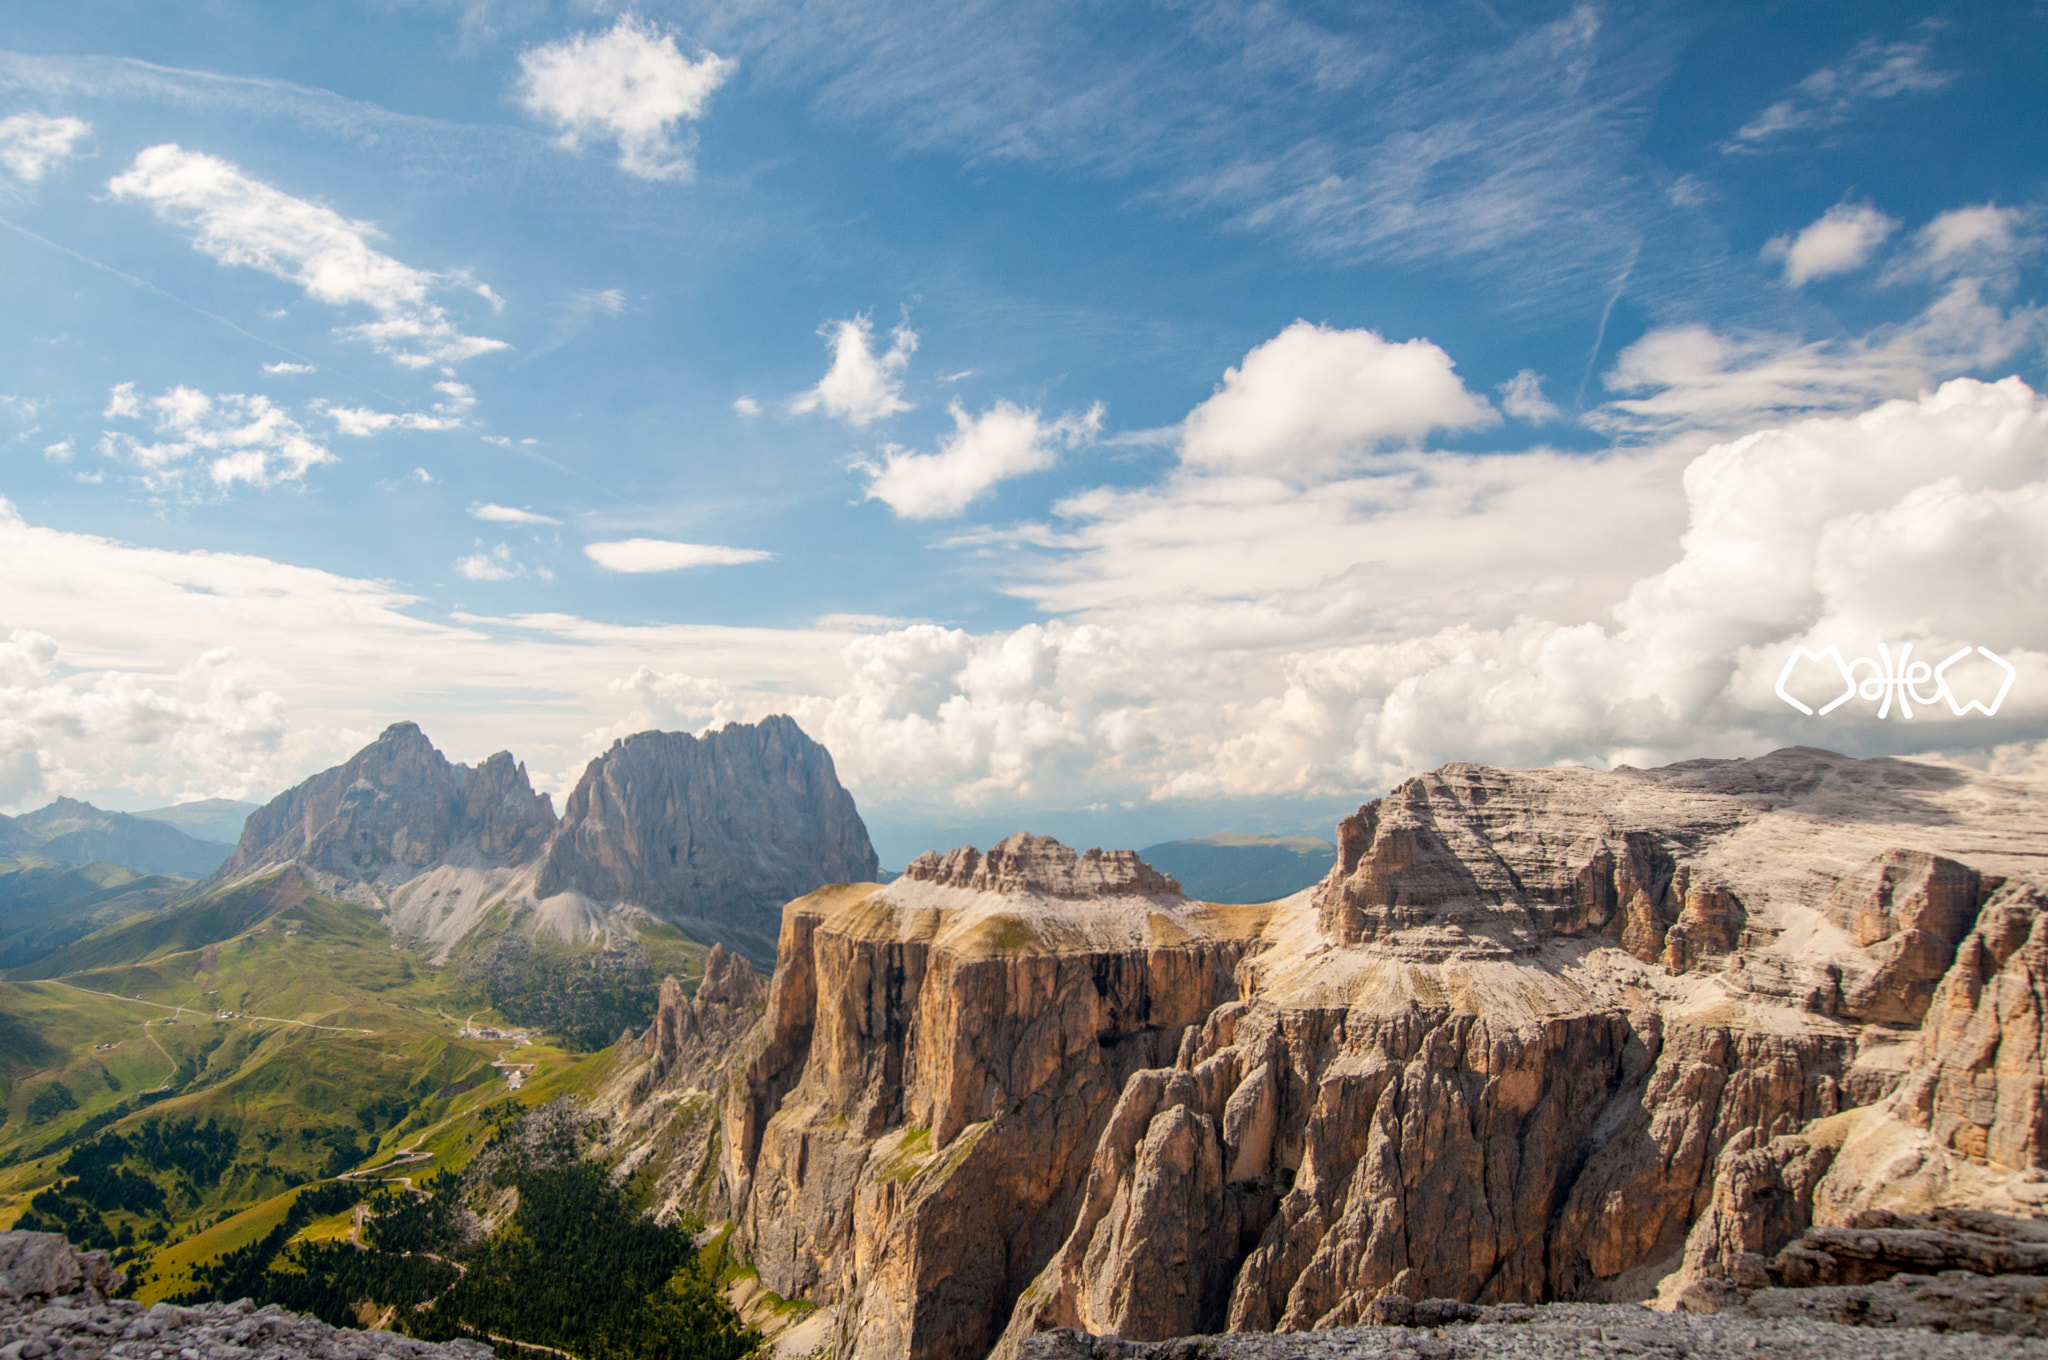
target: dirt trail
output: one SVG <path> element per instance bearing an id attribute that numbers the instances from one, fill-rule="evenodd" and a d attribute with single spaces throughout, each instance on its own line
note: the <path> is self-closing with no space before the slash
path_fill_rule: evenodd
<path id="1" fill-rule="evenodd" d="M 150 1007 L 178 1014 L 190 1013 L 208 1019 L 216 1018 L 217 1013 L 208 1008 L 189 1008 L 181 1005 L 150 1002 L 139 998 L 85 988 L 54 979 L 44 979 L 52 984 L 83 993 Z M 316 1030 L 359 1035 L 372 1035 L 378 1031 L 351 1027 L 331 1026 L 280 1017 L 272 1017 L 241 1012 L 235 1017 L 298 1026 Z"/>

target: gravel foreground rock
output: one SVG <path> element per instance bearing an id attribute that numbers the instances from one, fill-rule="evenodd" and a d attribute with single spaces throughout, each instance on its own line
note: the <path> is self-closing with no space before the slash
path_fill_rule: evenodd
<path id="1" fill-rule="evenodd" d="M 249 1301 L 188 1307 L 106 1298 L 121 1281 L 103 1252 L 77 1252 L 61 1234 L 0 1232 L 0 1360 L 98 1360 L 99 1356 L 129 1360 L 399 1360 L 493 1360 L 493 1348 L 473 1341 L 427 1343 L 388 1332 L 337 1328 L 275 1306 L 257 1308 Z"/>
<path id="2" fill-rule="evenodd" d="M 1060 1329 L 1031 1337 L 1020 1349 L 1021 1360 L 1573 1360 L 1633 1356 L 1670 1360 L 1987 1360 L 1993 1357 L 2048 1357 L 2048 1340 L 1917 1328 L 1842 1325 L 1805 1315 L 1763 1317 L 1731 1312 L 1709 1315 L 1659 1312 L 1637 1305 L 1567 1304 L 1482 1309 L 1436 1300 L 1414 1305 L 1417 1326 L 1366 1325 L 1296 1333 L 1237 1333 L 1140 1343 Z M 1477 1313 L 1484 1320 L 1458 1321 L 1459 1316 Z"/>

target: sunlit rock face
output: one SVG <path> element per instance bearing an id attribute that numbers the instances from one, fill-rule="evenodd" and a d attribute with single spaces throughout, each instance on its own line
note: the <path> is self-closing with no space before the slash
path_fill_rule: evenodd
<path id="1" fill-rule="evenodd" d="M 533 791 L 524 766 L 502 751 L 473 768 L 449 761 L 413 723 L 396 723 L 347 762 L 303 781 L 248 817 L 240 845 L 211 882 L 229 882 L 289 864 L 306 873 L 319 889 L 382 911 L 396 935 L 436 947 L 444 956 L 501 905 L 527 930 L 587 943 L 628 935 L 651 918 L 680 928 L 704 943 L 723 943 L 766 966 L 773 957 L 782 904 L 827 883 L 875 879 L 878 863 L 852 798 L 838 781 L 830 754 L 785 716 L 704 734 L 645 732 L 623 739 L 590 763 L 558 820 L 547 796 Z"/>
<path id="2" fill-rule="evenodd" d="M 547 796 L 533 792 L 524 767 L 503 751 L 474 768 L 448 761 L 414 723 L 395 723 L 344 764 L 307 779 L 249 816 L 235 854 L 217 871 L 216 880 L 229 881 L 262 867 L 292 862 L 351 881 L 400 881 L 438 863 L 464 859 L 512 865 L 534 859 L 546 848 L 557 822 Z"/>
<path id="3" fill-rule="evenodd" d="M 873 881 L 878 861 L 852 798 L 839 783 L 830 754 L 785 716 L 736 725 L 702 735 L 651 731 L 625 738 L 591 763 L 565 804 L 561 827 L 548 848 L 533 890 L 542 899 L 571 891 L 601 904 L 633 903 L 705 940 L 722 940 L 765 961 L 772 957 L 781 904 L 828 883 Z"/>
<path id="4" fill-rule="evenodd" d="M 1211 1330 L 1305 1329 L 1360 1320 L 1382 1296 L 1474 1302 L 1631 1298 L 1769 1274 L 1800 1233 L 1863 1215 L 1962 1204 L 2019 1211 L 2039 1195 L 2022 1176 L 2047 1160 L 2040 978 L 2048 975 L 2039 873 L 2048 845 L 2040 786 L 1950 766 L 1789 750 L 1751 761 L 1698 761 L 1651 771 L 1503 770 L 1457 764 L 1408 782 L 1341 824 L 1339 862 L 1315 889 L 1254 908 L 1192 903 L 1126 852 L 1081 855 L 1035 837 L 921 857 L 897 884 L 823 889 L 788 906 L 767 1008 L 724 1106 L 722 1192 L 767 1286 L 832 1307 L 847 1356 L 967 1360 L 1057 1326 L 1148 1340 Z"/>

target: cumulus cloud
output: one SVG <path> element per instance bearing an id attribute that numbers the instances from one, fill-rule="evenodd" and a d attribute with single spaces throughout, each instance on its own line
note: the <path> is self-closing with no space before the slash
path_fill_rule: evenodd
<path id="1" fill-rule="evenodd" d="M 69 462 L 75 452 L 73 442 L 68 438 L 46 446 L 42 452 L 47 461 L 60 464 Z"/>
<path id="2" fill-rule="evenodd" d="M 751 419 L 762 414 L 763 408 L 759 401 L 749 396 L 742 395 L 732 402 L 732 408 L 735 413 L 746 419 Z"/>
<path id="3" fill-rule="evenodd" d="M 261 395 L 210 394 L 180 385 L 154 397 L 139 397 L 132 382 L 113 387 L 104 414 L 109 420 L 148 420 L 156 439 L 149 441 L 127 431 L 105 431 L 97 447 L 102 454 L 126 462 L 150 489 L 160 492 L 189 492 L 194 472 L 202 467 L 215 488 L 225 492 L 239 482 L 260 488 L 301 481 L 312 467 L 338 460 L 283 410 Z"/>
<path id="4" fill-rule="evenodd" d="M 1796 288 L 1811 280 L 1853 271 L 1864 266 L 1901 223 L 1868 205 L 1839 204 L 1797 234 L 1778 236 L 1767 243 L 1762 252 L 1764 259 L 1782 262 L 1784 281 Z"/>
<path id="5" fill-rule="evenodd" d="M 1501 408 L 1510 418 L 1535 422 L 1541 422 L 1557 419 L 1559 409 L 1542 392 L 1542 376 L 1532 369 L 1523 369 L 1507 382 L 1500 385 Z"/>
<path id="6" fill-rule="evenodd" d="M 545 525 L 558 526 L 563 522 L 559 519 L 528 510 L 487 503 L 471 506 L 468 513 L 473 517 L 481 521 L 518 525 Z"/>
<path id="7" fill-rule="evenodd" d="M 515 561 L 510 547 L 503 543 L 487 548 L 479 542 L 478 551 L 455 560 L 455 570 L 467 580 L 481 582 L 498 582 L 526 576 L 526 568 Z"/>
<path id="8" fill-rule="evenodd" d="M 1820 131 L 1848 122 L 1860 106 L 1872 101 L 1939 90 L 1954 80 L 1957 72 L 1932 69 L 1929 63 L 1932 48 L 1926 41 L 1882 43 L 1873 39 L 1862 41 L 1841 63 L 1817 70 L 1739 129 L 1721 148 L 1728 153 L 1762 150 L 1797 133 Z"/>
<path id="9" fill-rule="evenodd" d="M 154 758 L 188 762 L 192 777 L 201 781 L 279 748 L 285 733 L 285 703 L 275 691 L 255 687 L 232 648 L 208 649 L 168 676 L 144 677 L 130 673 L 60 674 L 61 647 L 48 633 L 17 628 L 0 645 L 0 807 L 18 805 L 35 796 L 63 791 L 79 777 L 64 761 L 68 750 L 112 746 L 125 750 L 138 765 Z"/>
<path id="10" fill-rule="evenodd" d="M 791 411 L 800 414 L 818 410 L 856 426 L 865 426 L 876 420 L 914 408 L 901 398 L 902 374 L 918 345 L 918 336 L 906 320 L 893 329 L 890 350 L 878 356 L 872 349 L 872 321 L 864 315 L 822 326 L 818 334 L 826 338 L 833 352 L 833 362 L 817 386 L 789 401 Z"/>
<path id="11" fill-rule="evenodd" d="M 283 361 L 262 364 L 262 370 L 266 375 L 279 376 L 300 376 L 317 371 L 313 365 Z"/>
<path id="12" fill-rule="evenodd" d="M 1687 463 L 1647 456 L 1538 493 L 1541 477 L 1514 495 L 1555 498 L 1497 515 L 1474 490 L 1474 460 L 1419 454 L 1429 468 L 1407 489 L 1383 492 L 1391 556 L 1447 538 L 1415 576 L 1464 572 L 1463 591 L 1439 580 L 1424 607 L 1405 613 L 1400 563 L 1362 565 L 1367 577 L 1310 583 L 1319 563 L 1267 566 L 1236 557 L 1240 544 L 1268 539 L 1277 521 L 1221 498 L 1183 532 L 1226 559 L 1209 573 L 1211 599 L 1199 611 L 1176 576 L 1194 557 L 1161 563 L 1153 575 L 1072 602 L 1066 620 L 980 635 L 923 624 L 853 640 L 838 689 L 804 699 L 794 711 L 825 739 L 854 787 L 943 789 L 956 802 L 1039 799 L 1121 789 L 1168 798 L 1359 793 L 1446 761 L 1653 763 L 1803 742 L 1865 752 L 2023 739 L 2048 717 L 2048 405 L 2020 382 L 1962 380 L 1849 417 L 1815 417 L 1715 445 Z M 1916 710 L 1917 728 L 1877 718 L 1873 702 L 1822 720 L 1805 717 L 1772 692 L 1793 646 L 1841 646 L 1847 656 L 1875 655 L 1880 642 L 1931 660 L 1982 643 L 2020 667 L 2020 682 L 1996 721 Z M 1649 538 L 1679 545 L 1677 560 L 1658 565 L 1654 543 L 1625 552 L 1640 569 L 1634 580 L 1611 579 L 1592 595 L 1552 589 L 1528 531 L 1495 560 L 1458 560 L 1537 508 L 1550 534 L 1585 541 L 1618 530 L 1663 488 L 1680 497 L 1678 523 Z M 1112 534 L 1081 551 L 1070 580 L 1117 570 Z M 1303 519 L 1285 536 L 1326 552 L 1340 526 Z M 1644 484 L 1643 503 L 1601 496 L 1601 482 Z M 1270 531 L 1215 534 L 1232 512 Z M 1241 578 L 1238 600 L 1222 594 L 1229 570 Z M 1450 482 L 1450 495 L 1432 503 L 1431 486 Z"/>
<path id="13" fill-rule="evenodd" d="M 1423 339 L 1392 343 L 1370 330 L 1341 330 L 1298 321 L 1248 353 L 1240 366 L 1227 370 L 1216 394 L 1194 409 L 1183 425 L 1182 460 L 1191 467 L 1220 472 L 1250 472 L 1308 481 L 1336 475 L 1356 465 L 1361 456 L 1386 444 L 1417 439 L 1433 430 L 1469 428 L 1499 421 L 1488 402 L 1466 391 L 1445 351 Z"/>
<path id="14" fill-rule="evenodd" d="M 704 566 L 746 564 L 770 559 L 774 555 L 767 551 L 644 538 L 592 543 L 585 546 L 585 555 L 608 571 L 629 574 L 654 573 L 689 569 Z"/>
<path id="15" fill-rule="evenodd" d="M 72 157 L 77 143 L 90 135 L 91 125 L 75 117 L 20 113 L 0 120 L 0 166 L 17 181 L 30 184 L 40 181 L 49 170 Z"/>
<path id="16" fill-rule="evenodd" d="M 166 143 L 140 152 L 129 170 L 110 181 L 108 188 L 117 197 L 141 200 L 161 219 L 190 232 L 194 247 L 225 265 L 245 266 L 301 286 L 313 299 L 336 307 L 363 306 L 376 319 L 342 328 L 341 334 L 365 340 L 403 366 L 451 365 L 507 346 L 503 341 L 464 334 L 432 294 L 450 286 L 476 292 L 479 286 L 459 275 L 438 274 L 411 267 L 371 246 L 378 233 L 372 224 L 348 219 L 323 204 L 295 197 L 247 175 L 229 161 Z"/>
<path id="17" fill-rule="evenodd" d="M 693 61 L 681 55 L 674 36 L 628 13 L 606 32 L 577 34 L 521 53 L 520 101 L 528 111 L 562 129 L 561 144 L 575 151 L 589 138 L 611 139 L 618 147 L 620 169 L 637 177 L 657 181 L 685 181 L 693 175 L 694 135 L 677 136 L 677 124 L 700 117 L 711 95 L 737 69 L 735 61 L 707 52 Z"/>
<path id="18" fill-rule="evenodd" d="M 1039 412 L 999 400 L 979 416 L 971 416 L 958 401 L 948 407 L 956 428 L 935 453 L 923 454 L 885 445 L 881 461 L 855 464 L 869 479 L 864 498 L 881 500 L 902 518 L 934 518 L 957 514 L 1001 482 L 1054 466 L 1062 448 L 1071 448 L 1100 434 L 1104 409 L 1099 403 L 1088 411 L 1047 420 Z"/>

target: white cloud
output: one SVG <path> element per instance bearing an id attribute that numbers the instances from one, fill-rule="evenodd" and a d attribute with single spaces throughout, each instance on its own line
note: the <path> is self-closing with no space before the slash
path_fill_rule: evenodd
<path id="1" fill-rule="evenodd" d="M 1393 343 L 1368 330 L 1340 330 L 1298 321 L 1248 353 L 1240 366 L 1227 370 L 1218 392 L 1193 410 L 1183 425 L 1182 460 L 1190 466 L 1211 471 L 1257 473 L 1307 481 L 1337 475 L 1356 465 L 1363 455 L 1387 443 L 1414 440 L 1433 430 L 1467 428 L 1499 421 L 1489 404 L 1465 390 L 1447 353 L 1424 339 Z"/>
<path id="2" fill-rule="evenodd" d="M 627 308 L 627 297 L 622 289 L 614 287 L 602 289 L 578 289 L 571 292 L 571 307 L 586 313 L 601 313 L 611 316 L 621 316 Z"/>
<path id="3" fill-rule="evenodd" d="M 73 441 L 67 438 L 46 446 L 43 452 L 45 459 L 53 463 L 68 463 L 74 455 Z"/>
<path id="4" fill-rule="evenodd" d="M 521 101 L 529 112 L 563 129 L 562 144 L 574 150 L 589 136 L 615 140 L 621 170 L 654 181 L 686 181 L 693 175 L 693 136 L 676 137 L 676 124 L 700 117 L 710 96 L 736 70 L 736 62 L 708 52 L 693 62 L 680 54 L 674 37 L 628 12 L 607 32 L 579 34 L 521 52 Z"/>
<path id="5" fill-rule="evenodd" d="M 562 520 L 527 510 L 486 503 L 470 507 L 469 515 L 481 521 L 518 525 L 560 525 Z"/>
<path id="6" fill-rule="evenodd" d="M 297 376 L 313 373 L 317 369 L 312 365 L 286 361 L 278 361 L 262 364 L 262 370 L 266 375 L 281 376 Z"/>
<path id="7" fill-rule="evenodd" d="M 1500 385 L 1501 409 L 1511 418 L 1536 422 L 1550 421 L 1558 418 L 1559 410 L 1542 392 L 1542 376 L 1532 369 L 1523 369 L 1507 382 Z"/>
<path id="8" fill-rule="evenodd" d="M 1900 224 L 1868 205 L 1839 204 L 1795 235 L 1776 236 L 1763 248 L 1763 258 L 1783 263 L 1784 281 L 1796 288 L 1811 280 L 1853 271 L 1865 265 Z"/>
<path id="9" fill-rule="evenodd" d="M 338 460 L 283 410 L 261 395 L 223 394 L 215 396 L 181 385 L 153 398 L 138 397 L 131 382 L 112 388 L 105 414 L 108 419 L 149 420 L 157 439 L 149 443 L 128 432 L 105 431 L 98 447 L 101 454 L 125 460 L 152 491 L 188 494 L 193 472 L 202 465 L 215 488 L 225 492 L 238 482 L 261 488 L 302 480 L 309 468 Z"/>
<path id="10" fill-rule="evenodd" d="M 314 299 L 333 306 L 364 305 L 376 319 L 343 328 L 340 333 L 364 340 L 409 368 L 455 363 L 508 347 L 503 341 L 466 335 L 431 295 L 435 290 L 451 286 L 473 291 L 475 286 L 459 274 L 443 275 L 415 269 L 375 249 L 369 242 L 379 234 L 371 224 L 347 219 L 325 205 L 292 196 L 249 176 L 225 160 L 167 143 L 140 152 L 129 170 L 108 183 L 113 195 L 147 202 L 159 218 L 190 231 L 194 247 L 223 264 L 246 266 L 299 285 Z"/>
<path id="11" fill-rule="evenodd" d="M 742 395 L 732 402 L 732 409 L 743 418 L 751 419 L 760 415 L 763 409 L 759 401 L 749 396 Z"/>
<path id="12" fill-rule="evenodd" d="M 121 673 L 59 675 L 61 650 L 51 635 L 17 628 L 0 645 L 0 807 L 22 804 L 39 795 L 64 791 L 80 777 L 64 761 L 66 749 L 89 752 L 110 747 L 124 752 L 135 767 L 160 761 L 182 763 L 194 783 L 229 776 L 236 766 L 277 752 L 286 730 L 284 699 L 273 690 L 255 688 L 232 648 L 209 649 L 168 675 L 148 677 Z M 0 501 L 0 528 L 12 508 Z"/>
<path id="13" fill-rule="evenodd" d="M 20 113 L 0 120 L 0 166 L 17 180 L 26 183 L 37 183 L 52 168 L 71 158 L 76 144 L 91 133 L 91 125 L 75 117 Z"/>
<path id="14" fill-rule="evenodd" d="M 893 329 L 891 348 L 879 357 L 872 351 L 872 322 L 866 315 L 821 326 L 819 334 L 827 338 L 833 352 L 833 363 L 816 387 L 790 400 L 791 411 L 804 414 L 819 409 L 850 424 L 863 427 L 878 419 L 914 408 L 901 398 L 901 375 L 918 346 L 918 335 L 905 321 Z"/>
<path id="15" fill-rule="evenodd" d="M 371 409 L 336 406 L 316 401 L 313 409 L 334 421 L 339 433 L 347 436 L 365 437 L 392 429 L 443 431 L 457 428 L 463 423 L 457 418 L 415 412 L 401 413 L 379 412 Z"/>
<path id="16" fill-rule="evenodd" d="M 864 498 L 882 500 L 901 518 L 933 518 L 957 514 L 1000 482 L 1051 467 L 1058 459 L 1059 451 L 1092 439 L 1100 432 L 1104 410 L 1100 404 L 1080 415 L 1070 414 L 1048 421 L 1037 412 L 1000 400 L 979 416 L 971 416 L 957 401 L 948 408 L 957 427 L 934 454 L 920 454 L 885 445 L 881 463 L 863 462 L 854 465 L 869 478 Z"/>
<path id="17" fill-rule="evenodd" d="M 312 403 L 312 410 L 333 420 L 342 435 L 364 437 L 394 429 L 429 431 L 446 431 L 464 427 L 467 416 L 476 404 L 474 391 L 466 385 L 451 379 L 434 384 L 434 389 L 443 399 L 434 404 L 432 414 L 417 412 L 392 413 L 357 407 L 342 407 L 319 399 Z"/>
<path id="18" fill-rule="evenodd" d="M 479 542 L 477 552 L 456 559 L 455 568 L 459 574 L 470 581 L 497 582 L 526 576 L 526 568 L 515 561 L 508 545 L 502 543 L 487 549 Z"/>
<path id="19" fill-rule="evenodd" d="M 1722 147 L 1723 152 L 1755 151 L 1791 134 L 1824 130 L 1847 122 L 1864 102 L 1939 90 L 1954 80 L 1956 73 L 1929 68 L 1930 46 L 1926 41 L 1882 43 L 1872 39 L 1863 41 L 1838 65 L 1820 68 L 1738 130 Z"/>
<path id="20" fill-rule="evenodd" d="M 1901 263 L 1898 275 L 1917 273 L 1938 279 L 1972 275 L 2010 285 L 2015 270 L 2023 260 L 2040 253 L 2046 243 L 2039 229 L 2038 212 L 1986 203 L 1942 212 L 1914 234 L 1909 258 Z"/>
<path id="21" fill-rule="evenodd" d="M 609 571 L 632 574 L 684 570 L 704 566 L 746 564 L 770 559 L 774 554 L 765 551 L 642 538 L 593 543 L 585 546 L 584 552 L 590 559 Z"/>

